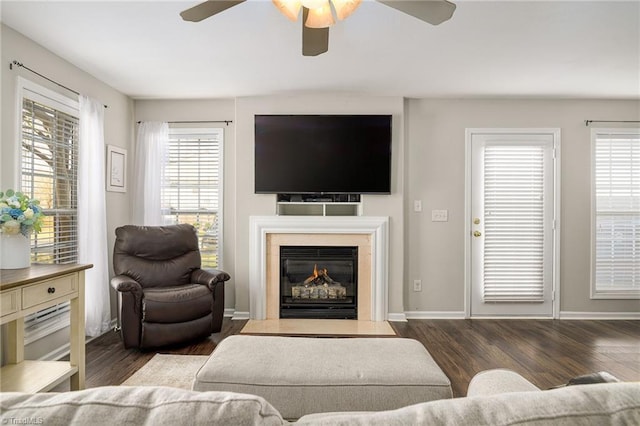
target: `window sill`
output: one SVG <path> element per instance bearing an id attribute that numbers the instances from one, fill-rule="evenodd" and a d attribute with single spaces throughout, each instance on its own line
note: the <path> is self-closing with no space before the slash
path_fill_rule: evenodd
<path id="1" fill-rule="evenodd" d="M 636 300 L 640 299 L 640 291 L 633 292 L 625 291 L 603 291 L 595 292 L 591 292 L 590 299 L 595 300 Z"/>

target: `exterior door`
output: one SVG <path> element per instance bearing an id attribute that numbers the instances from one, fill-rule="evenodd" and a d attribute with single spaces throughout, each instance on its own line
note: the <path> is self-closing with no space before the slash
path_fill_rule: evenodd
<path id="1" fill-rule="evenodd" d="M 553 317 L 554 228 L 555 206 L 554 202 L 555 144 L 555 133 L 515 132 L 484 133 L 472 131 L 468 137 L 471 152 L 470 173 L 471 180 L 470 239 L 470 313 L 471 317 L 494 316 L 518 316 Z"/>

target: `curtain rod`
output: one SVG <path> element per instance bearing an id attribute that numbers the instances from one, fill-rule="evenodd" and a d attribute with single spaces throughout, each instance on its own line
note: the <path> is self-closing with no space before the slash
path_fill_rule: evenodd
<path id="1" fill-rule="evenodd" d="M 14 65 L 23 68 L 32 73 L 37 75 L 42 78 L 63 88 L 79 96 L 80 96 L 80 93 L 42 74 L 34 70 L 15 60 L 14 60 L 9 64 L 9 68 L 12 70 Z M 108 105 L 104 105 L 105 108 L 108 108 Z"/>
<path id="2" fill-rule="evenodd" d="M 634 120 L 585 120 L 585 124 L 587 127 L 592 123 L 640 123 L 640 121 Z"/>
<path id="3" fill-rule="evenodd" d="M 234 120 L 188 120 L 186 121 L 169 121 L 166 123 L 173 124 L 193 124 L 202 123 L 200 124 L 209 123 L 224 123 L 228 126 L 231 122 L 232 124 Z M 142 123 L 142 121 L 137 121 L 137 125 L 138 124 Z"/>

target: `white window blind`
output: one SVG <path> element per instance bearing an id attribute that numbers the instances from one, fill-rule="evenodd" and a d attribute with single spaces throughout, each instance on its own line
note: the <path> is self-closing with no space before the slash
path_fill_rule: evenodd
<path id="1" fill-rule="evenodd" d="M 594 297 L 640 297 L 640 131 L 626 131 L 622 129 L 615 131 L 599 131 L 594 129 L 593 154 L 594 198 L 594 247 L 592 259 L 594 272 L 592 276 L 592 293 Z"/>
<path id="2" fill-rule="evenodd" d="M 41 233 L 31 235 L 31 256 L 33 262 L 57 264 L 77 262 L 77 191 L 78 129 L 79 123 L 77 101 L 62 96 L 47 89 L 19 78 L 19 90 L 21 101 L 19 113 L 21 165 L 21 175 L 20 190 L 32 198 L 39 199 L 44 217 Z M 57 330 L 69 326 L 69 303 L 65 302 L 37 312 L 25 318 L 25 342 L 29 343 Z"/>
<path id="3" fill-rule="evenodd" d="M 32 260 L 39 263 L 72 263 L 77 261 L 77 174 L 78 142 L 78 118 L 48 106 L 24 97 L 22 111 L 22 174 L 21 191 L 33 198 L 38 199 L 45 215 L 42 231 L 32 236 Z"/>
<path id="4" fill-rule="evenodd" d="M 493 145 L 485 147 L 484 156 L 484 218 L 483 301 L 488 302 L 543 302 L 544 266 L 544 148 L 539 146 L 521 146 Z"/>
<path id="5" fill-rule="evenodd" d="M 222 204 L 222 159 L 223 129 L 198 129 L 170 128 L 167 158 L 163 179 L 162 197 L 163 215 L 166 223 L 188 223 L 193 225 L 198 231 L 203 268 L 219 268 L 221 264 Z"/>

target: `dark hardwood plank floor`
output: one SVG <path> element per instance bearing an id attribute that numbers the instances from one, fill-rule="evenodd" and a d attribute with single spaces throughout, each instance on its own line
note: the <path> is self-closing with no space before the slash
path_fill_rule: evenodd
<path id="1" fill-rule="evenodd" d="M 518 372 L 541 388 L 545 389 L 567 382 L 571 377 L 605 370 L 624 381 L 640 381 L 640 321 L 478 320 L 410 320 L 406 323 L 392 322 L 392 326 L 399 336 L 415 339 L 423 343 L 435 360 L 452 382 L 454 396 L 465 396 L 469 381 L 476 373 L 489 368 L 508 368 Z M 157 353 L 209 355 L 221 339 L 240 332 L 246 321 L 235 321 L 225 318 L 222 332 L 211 337 L 182 347 L 163 348 L 153 351 L 125 350 L 117 333 L 110 332 L 95 339 L 87 344 L 86 387 L 112 385 L 119 385 L 141 367 Z M 57 386 L 56 391 L 68 390 L 68 383 Z"/>

